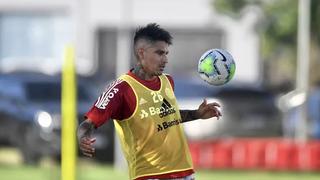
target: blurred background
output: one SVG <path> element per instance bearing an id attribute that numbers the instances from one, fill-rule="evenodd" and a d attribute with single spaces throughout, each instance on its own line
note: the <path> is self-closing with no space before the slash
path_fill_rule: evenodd
<path id="1" fill-rule="evenodd" d="M 165 71 L 175 78 L 175 92 L 181 109 L 190 109 L 197 108 L 203 98 L 221 103 L 223 116 L 220 120 L 195 121 L 184 124 L 197 174 L 196 178 L 201 180 L 224 179 L 320 179 L 320 77 L 320 38 L 320 1 L 316 0 L 125 0 L 70 0 L 66 1 L 18 0 L 5 1 L 0 0 L 0 168 L 1 180 L 27 180 L 60 179 L 61 147 L 61 71 L 64 47 L 68 44 L 73 44 L 76 51 L 75 63 L 77 72 L 77 123 L 82 122 L 84 113 L 91 107 L 106 85 L 120 74 L 126 73 L 135 62 L 132 50 L 133 37 L 135 29 L 148 23 L 155 22 L 171 32 L 174 38 L 169 55 L 169 63 Z M 128 179 L 124 161 L 114 134 L 113 123 L 110 121 L 95 132 L 97 153 L 93 160 L 78 154 L 77 169 L 77 179 L 99 180 L 106 179 Z M 207 49 L 220 48 L 225 49 L 233 55 L 237 66 L 234 79 L 229 83 L 221 87 L 210 86 L 201 80 L 197 72 L 198 59 Z"/>

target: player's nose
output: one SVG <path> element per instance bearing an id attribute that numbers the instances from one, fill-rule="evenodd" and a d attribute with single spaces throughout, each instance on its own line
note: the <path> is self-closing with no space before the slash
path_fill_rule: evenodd
<path id="1" fill-rule="evenodd" d="M 168 63 L 168 59 L 167 55 L 164 55 L 162 59 L 162 60 L 164 64 Z"/>

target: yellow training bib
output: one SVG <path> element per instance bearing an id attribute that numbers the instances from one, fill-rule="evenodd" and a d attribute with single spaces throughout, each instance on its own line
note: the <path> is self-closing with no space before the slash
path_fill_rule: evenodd
<path id="1" fill-rule="evenodd" d="M 169 81 L 165 75 L 159 76 L 162 85 L 158 91 L 153 91 L 137 81 L 129 75 L 124 75 L 119 78 L 128 83 L 134 91 L 136 98 L 136 107 L 132 116 L 124 120 L 114 120 L 115 128 L 121 143 L 124 154 L 128 163 L 130 179 L 135 179 L 140 177 L 165 174 L 167 173 L 178 172 L 193 169 L 191 157 L 183 130 L 180 114 L 176 99 Z"/>

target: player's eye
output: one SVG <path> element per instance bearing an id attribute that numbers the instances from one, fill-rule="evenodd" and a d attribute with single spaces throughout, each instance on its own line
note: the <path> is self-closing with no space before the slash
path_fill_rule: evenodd
<path id="1" fill-rule="evenodd" d="M 166 55 L 168 55 L 169 52 L 168 51 L 164 51 L 160 50 L 161 51 L 156 51 L 157 54 L 161 56 Z"/>
<path id="2" fill-rule="evenodd" d="M 161 56 L 165 54 L 165 52 L 163 51 L 156 51 L 156 55 L 157 54 Z"/>

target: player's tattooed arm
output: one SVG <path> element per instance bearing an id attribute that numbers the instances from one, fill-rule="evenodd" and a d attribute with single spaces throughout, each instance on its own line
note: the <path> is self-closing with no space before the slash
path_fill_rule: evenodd
<path id="1" fill-rule="evenodd" d="M 198 116 L 197 110 L 180 110 L 180 112 L 181 118 L 183 123 L 186 122 L 194 120 L 199 119 L 199 114 Z"/>
<path id="2" fill-rule="evenodd" d="M 94 128 L 94 124 L 90 121 L 88 120 L 83 121 L 80 125 L 79 125 L 77 133 L 78 139 L 80 142 L 80 139 L 86 137 L 90 137 L 92 133 Z"/>
<path id="3" fill-rule="evenodd" d="M 80 124 L 78 128 L 77 135 L 79 146 L 79 147 L 83 154 L 89 157 L 93 157 L 95 150 L 92 146 L 96 139 L 91 137 L 92 133 L 95 128 L 94 124 L 89 120 L 85 120 Z"/>

